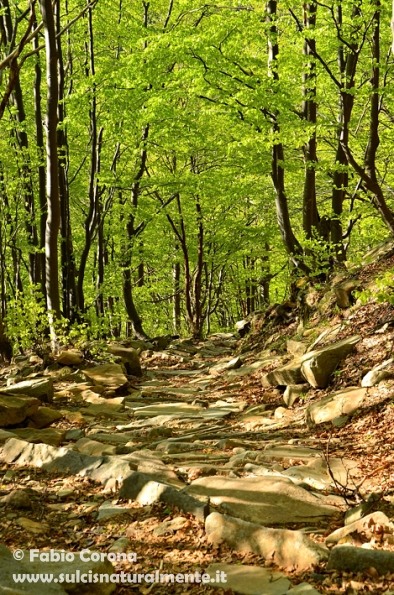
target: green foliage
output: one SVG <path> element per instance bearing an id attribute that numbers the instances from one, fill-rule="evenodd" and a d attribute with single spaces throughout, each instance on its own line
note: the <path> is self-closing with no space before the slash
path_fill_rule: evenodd
<path id="1" fill-rule="evenodd" d="M 7 315 L 5 320 L 7 329 L 7 334 L 14 346 L 14 353 L 18 350 L 25 350 L 42 342 L 45 337 L 48 337 L 48 321 L 45 303 L 38 287 L 32 286 L 28 286 L 24 294 L 18 294 L 15 298 L 10 300 Z"/>

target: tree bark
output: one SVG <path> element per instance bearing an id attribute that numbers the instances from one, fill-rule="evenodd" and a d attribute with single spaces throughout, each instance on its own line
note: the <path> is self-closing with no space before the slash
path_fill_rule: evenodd
<path id="1" fill-rule="evenodd" d="M 54 323 L 56 318 L 60 316 L 59 272 L 58 267 L 58 239 L 60 224 L 60 209 L 57 143 L 58 103 L 57 52 L 55 19 L 51 0 L 39 0 L 44 28 L 46 59 L 47 99 L 46 128 L 46 142 L 47 164 L 46 179 L 47 213 L 45 241 L 45 268 L 47 303 L 52 348 L 56 349 L 57 339 Z"/>

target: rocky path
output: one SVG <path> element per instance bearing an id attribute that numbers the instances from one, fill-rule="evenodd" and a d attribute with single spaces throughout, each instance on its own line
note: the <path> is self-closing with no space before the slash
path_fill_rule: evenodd
<path id="1" fill-rule="evenodd" d="M 131 592 L 178 593 L 237 593 L 269 595 L 363 592 L 355 577 L 346 579 L 346 571 L 365 573 L 373 567 L 374 593 L 389 593 L 390 573 L 394 576 L 394 552 L 350 547 L 378 539 L 392 545 L 394 526 L 385 513 L 365 503 L 348 511 L 351 495 L 363 476 L 356 458 L 327 453 L 324 441 L 307 427 L 327 412 L 327 404 L 316 410 L 301 401 L 295 408 L 286 408 L 279 390 L 263 381 L 260 372 L 272 369 L 283 374 L 280 358 L 274 353 L 252 351 L 236 357 L 237 341 L 232 334 L 218 334 L 199 344 L 178 340 L 162 352 L 142 352 L 143 377 L 126 376 L 124 371 L 139 373 L 134 351 L 119 347 L 111 352 L 124 363 L 87 364 L 77 352 L 64 352 L 57 363 L 43 374 L 39 359 L 20 359 L 12 369 L 4 370 L 4 379 L 11 374 L 13 385 L 0 389 L 1 496 L 2 518 L 0 523 L 3 545 L 0 549 L 0 592 L 35 592 L 30 585 L 24 589 L 12 583 L 12 572 L 72 572 L 72 562 L 13 561 L 12 549 L 53 549 L 76 552 L 85 548 L 106 553 L 135 553 L 135 559 L 127 561 L 110 558 L 85 563 L 92 572 L 199 572 L 208 574 L 210 583 L 188 584 L 89 585 L 89 593 Z M 53 593 L 71 592 L 67 586 L 57 584 Z M 329 409 L 331 418 L 338 418 L 331 397 Z"/>

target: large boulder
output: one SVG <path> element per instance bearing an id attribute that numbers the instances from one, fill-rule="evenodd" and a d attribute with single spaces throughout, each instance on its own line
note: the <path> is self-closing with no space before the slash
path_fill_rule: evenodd
<path id="1" fill-rule="evenodd" d="M 306 536 L 303 532 L 298 530 L 278 529 L 267 528 L 255 523 L 248 522 L 226 515 L 214 512 L 207 517 L 205 524 L 205 528 L 209 542 L 219 545 L 223 542 L 235 549 L 244 553 L 251 552 L 260 555 L 282 567 L 303 570 L 315 566 L 328 558 L 328 550 L 316 544 Z"/>
<path id="2" fill-rule="evenodd" d="M 367 388 L 350 387 L 328 396 L 327 396 L 308 406 L 306 413 L 306 419 L 308 424 L 318 424 L 331 421 L 344 415 L 350 415 L 359 408 L 364 400 L 367 393 Z"/>
<path id="3" fill-rule="evenodd" d="M 22 422 L 29 416 L 34 414 L 38 409 L 41 403 L 38 399 L 26 396 L 0 395 L 0 426 L 3 427 L 13 426 Z"/>
<path id="4" fill-rule="evenodd" d="M 282 477 L 257 477 L 235 478 L 215 476 L 211 477 L 202 477 L 192 482 L 184 491 L 196 498 L 209 498 L 212 504 L 219 507 L 222 512 L 249 522 L 273 526 L 285 525 L 291 523 L 310 523 L 327 519 L 337 514 L 338 508 L 332 504 L 344 505 L 341 500 L 320 495 L 313 495 L 302 487 L 295 485 L 291 479 Z"/>
<path id="5" fill-rule="evenodd" d="M 275 369 L 264 376 L 263 380 L 263 384 L 267 384 L 271 386 L 281 386 L 302 384 L 306 381 L 301 372 L 302 360 L 301 358 L 296 358 L 286 365 Z"/>
<path id="6" fill-rule="evenodd" d="M 360 336 L 355 335 L 343 340 L 307 353 L 302 357 L 301 364 L 301 372 L 303 377 L 315 388 L 323 388 L 327 387 L 331 375 L 337 367 L 340 362 L 352 351 L 357 343 L 361 340 Z"/>
<path id="7" fill-rule="evenodd" d="M 35 379 L 27 380 L 1 388 L 0 390 L 0 394 L 22 395 L 24 396 L 33 397 L 47 403 L 51 403 L 53 399 L 53 380 L 50 378 L 37 378 Z"/>

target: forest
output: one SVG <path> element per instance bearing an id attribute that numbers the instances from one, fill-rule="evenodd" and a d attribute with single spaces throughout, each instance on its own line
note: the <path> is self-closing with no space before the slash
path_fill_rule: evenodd
<path id="1" fill-rule="evenodd" d="M 310 1 L 297 5 L 286 0 L 204 3 L 188 0 L 127 1 L 121 0 L 1 0 L 0 5 L 0 290 L 2 329 L 15 347 L 24 350 L 48 335 L 54 343 L 82 338 L 135 337 L 142 339 L 165 333 L 201 338 L 211 332 L 233 328 L 235 321 L 274 302 L 297 298 L 304 281 L 318 285 L 334 271 L 356 261 L 370 247 L 394 233 L 393 172 L 391 166 L 394 133 L 393 68 L 390 25 L 391 7 L 386 0 L 348 0 Z"/>

